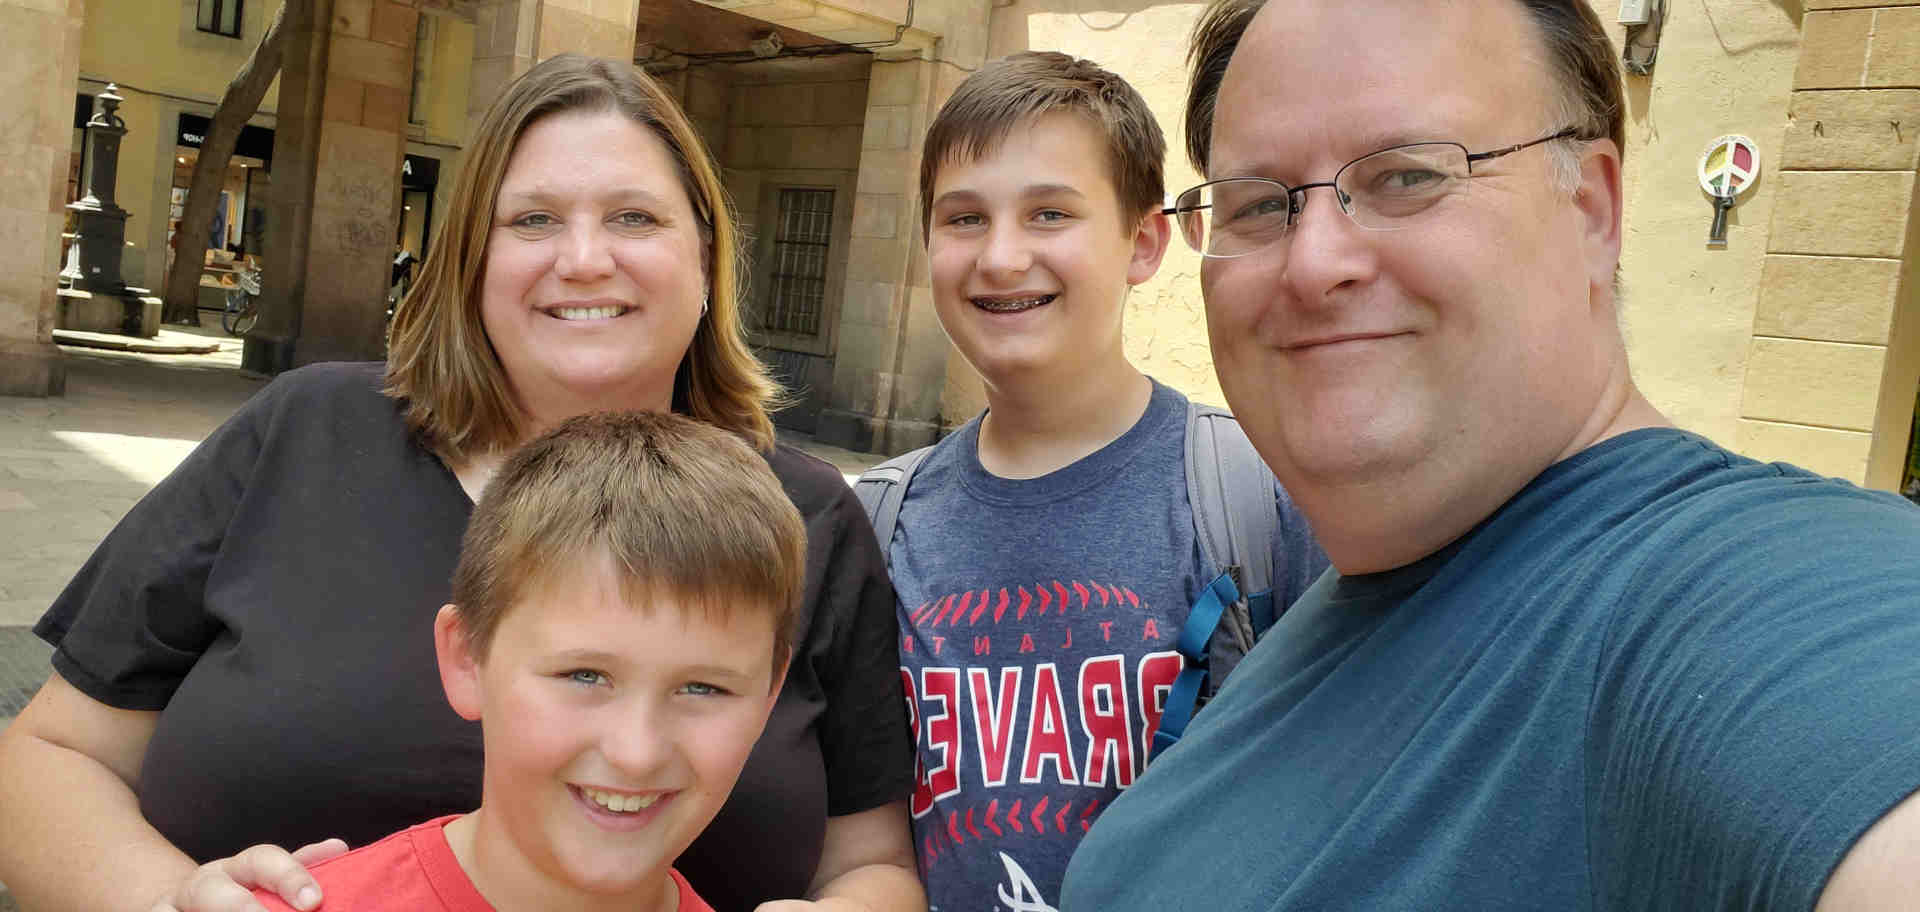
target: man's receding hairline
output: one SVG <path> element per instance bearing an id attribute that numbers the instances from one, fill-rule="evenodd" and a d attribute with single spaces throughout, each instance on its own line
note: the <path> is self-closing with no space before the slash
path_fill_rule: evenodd
<path id="1" fill-rule="evenodd" d="M 1540 117 L 1553 122 L 1542 130 L 1557 130 L 1567 126 L 1581 128 L 1581 139 L 1608 138 L 1586 135 L 1593 118 L 1610 119 L 1618 115 L 1592 110 L 1585 100 L 1586 88 L 1579 74 L 1570 71 L 1555 54 L 1547 24 L 1522 0 L 1508 0 L 1508 9 L 1519 16 L 1528 39 L 1524 59 L 1533 65 L 1536 75 L 1542 77 L 1551 90 L 1535 94 L 1540 102 Z M 1247 0 L 1237 5 L 1250 9 L 1230 43 L 1232 48 L 1204 97 L 1193 94 L 1210 59 L 1198 56 L 1201 46 L 1191 42 L 1187 53 L 1191 80 L 1183 122 L 1194 133 L 1199 133 L 1192 119 L 1196 107 L 1204 107 L 1207 116 L 1204 132 L 1204 166 L 1201 160 L 1202 147 L 1190 136 L 1187 143 L 1190 160 L 1204 179 L 1216 175 L 1220 98 L 1248 37 L 1276 0 Z M 1558 171 L 1564 171 L 1572 159 L 1564 143 L 1552 143 L 1549 150 Z M 1228 5 L 1216 2 L 1202 17 L 1189 41 L 1197 42 L 1213 11 Z M 1469 2 L 1468 8 L 1480 8 Z"/>
<path id="2" fill-rule="evenodd" d="M 1526 47 L 1519 58 L 1534 67 L 1534 75 L 1541 78 L 1553 90 L 1534 93 L 1540 104 L 1543 130 L 1558 130 L 1564 127 L 1583 125 L 1557 123 L 1562 117 L 1574 116 L 1579 107 L 1576 87 L 1567 84 L 1553 58 L 1546 35 L 1538 22 L 1527 11 L 1521 0 L 1508 0 L 1506 6 L 1518 16 Z M 1264 14 L 1282 0 L 1256 0 L 1255 7 L 1234 45 L 1234 49 L 1209 100 L 1211 119 L 1208 129 L 1208 163 L 1214 165 L 1219 131 L 1220 99 L 1247 42 Z M 1431 130 L 1404 130 L 1397 126 L 1383 126 L 1377 132 L 1390 135 L 1376 138 L 1371 143 L 1383 146 L 1399 144 L 1392 136 L 1405 134 L 1404 143 L 1432 140 L 1457 141 L 1453 137 L 1433 135 Z M 1479 4 L 1467 3 L 1469 9 L 1484 9 Z"/>

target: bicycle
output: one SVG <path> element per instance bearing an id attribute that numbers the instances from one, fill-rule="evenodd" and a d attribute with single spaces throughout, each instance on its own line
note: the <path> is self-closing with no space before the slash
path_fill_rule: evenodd
<path id="1" fill-rule="evenodd" d="M 236 286 L 227 290 L 220 323 L 224 331 L 233 336 L 243 336 L 253 328 L 258 318 L 257 298 L 261 290 L 261 271 L 256 265 L 242 264 L 236 268 Z"/>

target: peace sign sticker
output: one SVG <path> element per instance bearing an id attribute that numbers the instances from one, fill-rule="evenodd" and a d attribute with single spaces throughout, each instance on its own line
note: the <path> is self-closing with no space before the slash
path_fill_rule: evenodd
<path id="1" fill-rule="evenodd" d="M 1760 172 L 1760 157 L 1756 143 L 1745 135 L 1731 134 L 1714 139 L 1706 148 L 1699 159 L 1698 174 L 1701 187 L 1709 195 L 1718 198 L 1734 198 L 1750 190 Z"/>

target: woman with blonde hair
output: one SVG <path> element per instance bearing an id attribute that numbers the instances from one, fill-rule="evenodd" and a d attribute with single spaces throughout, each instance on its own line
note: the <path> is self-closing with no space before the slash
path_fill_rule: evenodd
<path id="1" fill-rule="evenodd" d="M 872 910 L 923 909 L 903 802 L 912 789 L 912 748 L 898 676 L 893 595 L 863 512 L 834 468 L 775 442 L 767 408 L 778 392 L 741 339 L 736 226 L 713 162 L 682 112 L 652 80 L 628 64 L 562 54 L 515 80 L 487 113 L 465 155 L 448 215 L 416 285 L 396 312 L 386 364 L 316 364 L 279 377 L 210 437 L 117 526 L 35 628 L 55 648 L 50 679 L 0 741 L 0 877 L 27 908 L 253 909 L 246 886 L 263 885 L 303 909 L 319 900 L 301 864 L 327 855 L 419 821 L 478 805 L 480 732 L 445 705 L 435 672 L 432 633 L 471 507 L 508 450 L 570 416 L 608 409 L 675 410 L 735 432 L 761 450 L 807 522 L 808 571 L 794 658 L 774 712 L 728 804 L 677 866 L 722 911 L 806 898 Z M 297 857 L 274 846 L 309 844 Z"/>

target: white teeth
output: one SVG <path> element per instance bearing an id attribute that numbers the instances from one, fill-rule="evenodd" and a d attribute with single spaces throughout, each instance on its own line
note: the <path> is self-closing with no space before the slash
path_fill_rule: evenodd
<path id="1" fill-rule="evenodd" d="M 563 320 L 580 320 L 603 319 L 617 316 L 624 312 L 624 308 L 617 306 L 610 305 L 605 306 L 582 308 L 558 308 L 548 311 L 554 316 Z"/>
<path id="2" fill-rule="evenodd" d="M 659 794 L 639 795 L 625 795 L 581 786 L 581 792 L 593 802 L 611 811 L 618 813 L 631 813 L 650 807 L 659 800 Z"/>
<path id="3" fill-rule="evenodd" d="M 1043 295 L 1035 297 L 1016 299 L 1007 299 L 980 297 L 972 298 L 973 303 L 980 308 L 991 312 L 1008 313 L 1022 311 L 1043 305 L 1055 299 L 1056 295 Z"/>

